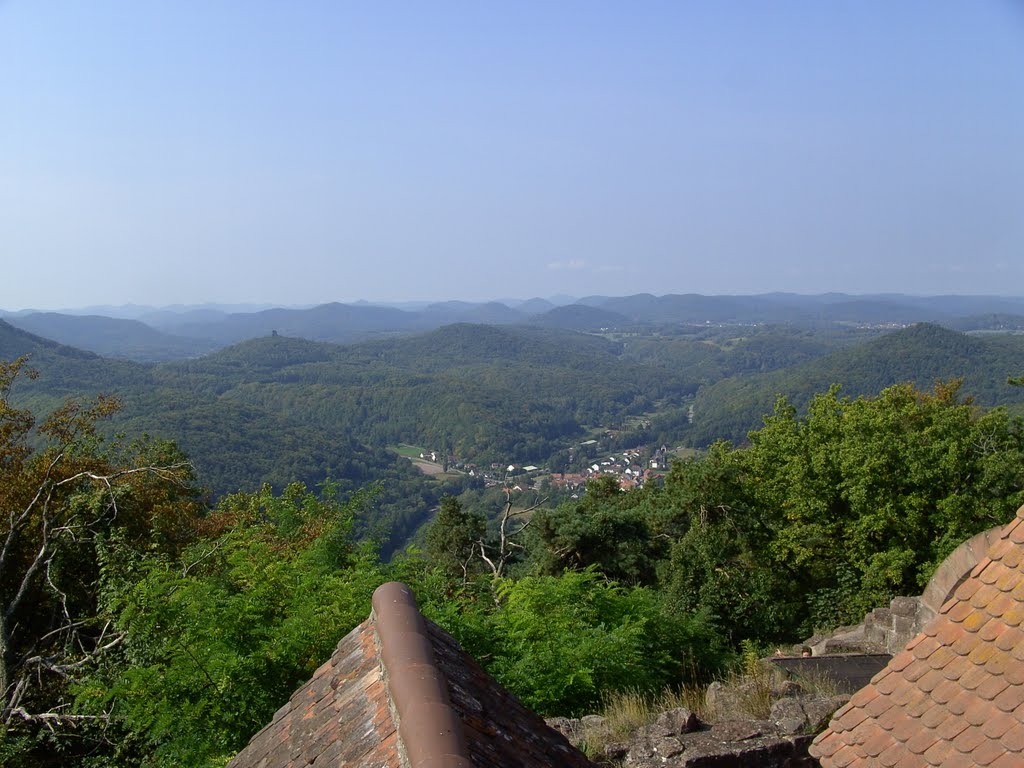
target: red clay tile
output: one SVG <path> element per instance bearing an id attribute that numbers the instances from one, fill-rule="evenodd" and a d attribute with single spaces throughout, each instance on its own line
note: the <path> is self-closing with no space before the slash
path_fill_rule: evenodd
<path id="1" fill-rule="evenodd" d="M 894 674 L 890 674 L 880 679 L 873 679 L 872 683 L 881 695 L 888 695 L 892 693 L 898 688 L 907 683 L 898 675 Z"/>
<path id="2" fill-rule="evenodd" d="M 1011 715 L 1005 712 L 999 712 L 988 719 L 982 726 L 982 731 L 987 738 L 992 739 L 998 739 L 1017 723 L 1016 719 Z"/>
<path id="3" fill-rule="evenodd" d="M 1024 583 L 1019 583 L 1012 589 L 1011 593 L 1013 597 L 1020 600 L 1024 600 Z"/>
<path id="4" fill-rule="evenodd" d="M 1000 737 L 999 741 L 1009 752 L 1016 753 L 1024 752 L 1024 724 L 1019 722 Z"/>
<path id="5" fill-rule="evenodd" d="M 996 639 L 1008 630 L 1008 626 L 997 618 L 992 618 L 981 629 L 978 634 L 980 639 L 986 643 L 994 643 Z"/>
<path id="6" fill-rule="evenodd" d="M 931 693 L 937 686 L 944 682 L 947 682 L 941 672 L 936 670 L 930 670 L 917 681 L 917 687 L 921 690 L 927 693 Z"/>
<path id="7" fill-rule="evenodd" d="M 972 664 L 959 681 L 960 686 L 964 689 L 973 692 L 990 676 L 984 670 L 984 666 Z"/>
<path id="8" fill-rule="evenodd" d="M 914 754 L 921 755 L 939 740 L 937 735 L 932 731 L 922 730 L 906 742 L 907 749 Z"/>
<path id="9" fill-rule="evenodd" d="M 1024 552 L 1018 547 L 1016 547 L 1002 557 L 1001 562 L 1009 568 L 1018 568 L 1024 560 Z"/>
<path id="10" fill-rule="evenodd" d="M 851 730 L 866 720 L 868 716 L 860 707 L 851 709 L 845 713 L 838 720 L 841 724 L 844 730 Z"/>
<path id="11" fill-rule="evenodd" d="M 999 577 L 994 586 L 1004 593 L 1009 593 L 1021 583 L 1021 575 L 1019 571 L 1003 566 L 1004 570 L 1003 574 Z"/>
<path id="12" fill-rule="evenodd" d="M 1006 751 L 997 741 L 991 740 L 987 740 L 970 752 L 970 757 L 975 765 L 984 767 L 991 764 Z"/>
<path id="13" fill-rule="evenodd" d="M 966 667 L 974 665 L 965 664 L 962 660 L 962 656 L 960 661 L 947 665 L 942 671 L 943 675 L 947 680 L 958 681 L 963 675 L 967 671 Z"/>
<path id="14" fill-rule="evenodd" d="M 905 668 L 902 675 L 904 679 L 912 683 L 917 681 L 931 669 L 926 662 L 916 658 L 911 664 Z"/>
<path id="15" fill-rule="evenodd" d="M 1020 763 L 1020 755 L 1012 753 L 1005 752 L 1001 755 L 997 759 L 991 763 L 988 768 L 1021 768 Z"/>
<path id="16" fill-rule="evenodd" d="M 885 768 L 894 768 L 899 762 L 901 758 L 905 753 L 905 749 L 902 744 L 892 744 L 883 752 L 877 757 L 877 763 Z"/>
<path id="17" fill-rule="evenodd" d="M 984 609 L 986 606 L 1003 593 L 1003 592 L 994 586 L 994 578 L 992 583 L 983 584 L 976 594 L 969 601 L 971 606 L 976 609 Z M 985 572 L 991 571 L 991 568 Z"/>
<path id="18" fill-rule="evenodd" d="M 955 749 L 951 743 L 939 741 L 934 744 L 925 751 L 922 755 L 927 762 L 932 765 L 939 766 L 943 765 L 952 760 L 955 756 Z"/>
<path id="19" fill-rule="evenodd" d="M 979 697 L 987 702 L 992 702 L 995 698 L 1009 687 L 1008 681 L 1003 676 L 992 676 L 981 684 L 976 690 L 976 693 Z"/>
<path id="20" fill-rule="evenodd" d="M 990 702 L 976 699 L 968 708 L 966 712 L 960 717 L 970 725 L 976 727 L 980 727 L 990 718 L 996 715 L 998 711 Z"/>
<path id="21" fill-rule="evenodd" d="M 1018 525 L 1009 530 L 1006 538 L 1017 544 L 1024 544 L 1024 526 Z"/>
<path id="22" fill-rule="evenodd" d="M 876 757 L 892 745 L 892 740 L 888 733 L 882 730 L 871 736 L 862 746 L 864 753 L 871 757 Z"/>
<path id="23" fill-rule="evenodd" d="M 912 704 L 906 706 L 905 710 L 911 717 L 919 718 L 931 708 L 935 706 L 935 704 L 928 695 L 920 691 L 920 699 Z"/>
<path id="24" fill-rule="evenodd" d="M 982 557 L 971 571 L 969 579 L 974 580 L 978 580 L 983 571 L 987 568 L 991 561 L 986 557 Z"/>
<path id="25" fill-rule="evenodd" d="M 992 587 L 1008 570 L 1007 566 L 999 562 L 990 561 L 978 577 L 981 581 L 981 583 Z M 979 595 L 975 595 L 971 600 L 972 605 Z M 986 591 L 984 587 L 977 591 L 979 594 Z"/>
<path id="26" fill-rule="evenodd" d="M 1019 605 L 1011 608 L 1002 615 L 1003 622 L 1009 626 L 1014 627 L 1021 625 L 1024 621 L 1024 604 Z"/>
<path id="27" fill-rule="evenodd" d="M 911 717 L 898 708 L 891 711 L 898 713 L 898 718 L 891 732 L 892 739 L 902 744 L 907 741 L 922 727 L 923 717 L 919 719 Z"/>
<path id="28" fill-rule="evenodd" d="M 947 611 L 945 615 L 950 620 L 959 623 L 963 622 L 974 610 L 969 601 L 959 601 Z"/>
<path id="29" fill-rule="evenodd" d="M 865 706 L 879 696 L 878 692 L 870 685 L 861 689 L 854 694 L 849 702 L 851 706 L 860 708 Z"/>
<path id="30" fill-rule="evenodd" d="M 962 690 L 955 682 L 944 679 L 930 694 L 933 700 L 940 705 L 945 705 L 957 695 Z"/>
<path id="31" fill-rule="evenodd" d="M 844 747 L 835 754 L 832 759 L 832 764 L 837 768 L 846 768 L 861 758 L 851 747 Z"/>
<path id="32" fill-rule="evenodd" d="M 888 697 L 879 696 L 874 699 L 868 704 L 864 708 L 865 713 L 871 718 L 876 718 L 894 706 L 894 702 Z"/>
<path id="33" fill-rule="evenodd" d="M 937 648 L 927 659 L 926 662 L 932 669 L 939 670 L 946 666 L 951 661 L 960 657 L 950 649 L 944 642 L 942 647 Z"/>
<path id="34" fill-rule="evenodd" d="M 954 697 L 951 701 L 947 703 L 945 708 L 953 715 L 959 716 L 963 714 L 974 699 L 973 692 L 969 691 L 963 690 Z"/>
<path id="35" fill-rule="evenodd" d="M 934 638 L 924 637 L 913 649 L 914 656 L 918 659 L 925 659 L 931 655 L 939 646 L 939 644 Z"/>
<path id="36" fill-rule="evenodd" d="M 957 640 L 952 644 L 951 649 L 960 656 L 964 656 L 970 653 L 977 645 L 979 641 L 976 634 L 967 632 L 962 629 L 962 625 L 954 625 L 961 627 L 961 633 Z"/>
<path id="37" fill-rule="evenodd" d="M 927 713 L 921 719 L 922 724 L 927 724 L 927 727 L 933 729 L 940 739 L 947 741 L 952 740 L 968 727 L 968 723 L 961 718 L 951 715 L 944 709 L 940 707 L 936 707 L 933 711 L 937 713 L 934 717 L 928 718 L 931 713 Z"/>
<path id="38" fill-rule="evenodd" d="M 993 617 L 1002 617 L 1008 611 L 1018 604 L 1018 601 L 1011 595 L 1003 592 L 986 606 L 985 610 L 987 614 Z"/>
<path id="39" fill-rule="evenodd" d="M 1008 663 L 1007 667 L 1003 674 L 1011 686 L 1020 686 L 1024 685 L 1024 664 L 1016 663 Z"/>
<path id="40" fill-rule="evenodd" d="M 1004 653 L 998 653 L 992 655 L 984 665 L 984 669 L 989 675 L 996 676 L 1003 676 L 1011 668 L 1015 667 L 1019 668 L 1021 665 L 1010 658 Z"/>
<path id="41" fill-rule="evenodd" d="M 1000 710 L 1008 713 L 1013 712 L 1019 707 L 1024 704 L 1024 686 L 1018 685 L 1013 685 L 1004 690 L 993 699 L 992 703 Z"/>
<path id="42" fill-rule="evenodd" d="M 933 622 L 929 625 L 935 628 L 934 637 L 942 646 L 952 646 L 964 633 L 962 626 L 956 623 L 950 622 Z"/>
<path id="43" fill-rule="evenodd" d="M 904 650 L 894 656 L 887 665 L 888 669 L 894 672 L 900 672 L 907 668 L 911 663 L 915 661 L 915 657 L 911 652 Z"/>
<path id="44" fill-rule="evenodd" d="M 986 614 L 972 609 L 971 611 L 962 622 L 963 627 L 970 632 L 977 632 L 989 621 L 990 617 Z"/>
<path id="45" fill-rule="evenodd" d="M 954 593 L 956 599 L 963 600 L 968 600 L 977 592 L 981 585 L 980 581 L 973 579 L 967 579 L 958 586 Z"/>
<path id="46" fill-rule="evenodd" d="M 991 546 L 986 554 L 992 561 L 1003 561 L 1006 556 L 1017 549 L 1012 542 L 1004 537 L 996 542 Z M 1004 534 L 1007 532 L 1004 526 Z"/>
<path id="47" fill-rule="evenodd" d="M 991 658 L 999 654 L 998 648 L 993 643 L 980 642 L 978 646 L 972 652 L 968 657 L 969 661 L 975 665 L 983 667 Z"/>
<path id="48" fill-rule="evenodd" d="M 925 636 L 921 634 L 918 634 L 909 641 L 903 649 L 907 651 L 912 651 L 923 640 Z"/>
<path id="49" fill-rule="evenodd" d="M 1007 627 L 1007 630 L 995 640 L 997 648 L 1003 651 L 1010 651 L 1024 642 L 1024 633 L 1017 627 Z"/>
<path id="50" fill-rule="evenodd" d="M 969 753 L 987 739 L 978 727 L 972 727 L 965 730 L 952 741 L 953 746 L 959 751 L 963 753 Z"/>

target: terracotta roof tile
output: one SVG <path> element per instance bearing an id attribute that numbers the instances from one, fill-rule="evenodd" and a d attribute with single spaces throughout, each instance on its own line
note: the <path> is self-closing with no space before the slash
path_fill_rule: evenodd
<path id="1" fill-rule="evenodd" d="M 1005 752 L 990 764 L 989 768 L 1020 768 L 1019 759 L 1019 754 Z"/>
<path id="2" fill-rule="evenodd" d="M 943 646 L 939 647 L 926 661 L 929 667 L 935 670 L 943 669 L 947 664 L 958 656 L 948 646 L 947 644 L 943 644 Z"/>
<path id="3" fill-rule="evenodd" d="M 417 627 L 413 633 L 402 618 L 398 632 L 403 647 L 425 646 L 431 657 L 421 661 L 393 651 L 379 640 L 383 634 L 375 595 L 375 614 L 340 641 L 337 650 L 275 715 L 273 720 L 229 764 L 229 768 L 337 768 L 341 766 L 368 766 L 392 768 L 407 764 L 399 754 L 406 754 L 411 765 L 440 765 L 439 756 L 430 754 L 433 747 L 461 732 L 462 752 L 445 750 L 443 766 L 455 768 L 496 765 L 524 768 L 559 765 L 569 768 L 587 768 L 592 765 L 560 735 L 491 679 L 443 630 L 422 619 L 412 601 Z M 404 675 L 404 691 L 426 696 L 413 701 L 415 714 L 407 719 L 412 728 L 398 733 L 392 713 L 397 698 L 395 680 Z M 442 709 L 454 716 L 440 731 Z M 424 747 L 419 730 L 435 743 Z M 389 588 L 408 589 L 393 583 Z M 385 683 L 385 664 L 390 681 Z"/>
<path id="4" fill-rule="evenodd" d="M 962 718 L 972 726 L 977 727 L 981 726 L 992 716 L 996 715 L 996 710 L 990 702 L 976 699 L 967 709 Z"/>
<path id="5" fill-rule="evenodd" d="M 1000 712 L 990 718 L 981 726 L 983 732 L 987 738 L 996 740 L 1001 737 L 1017 723 L 1016 719 L 1010 714 L 1005 712 Z"/>
<path id="6" fill-rule="evenodd" d="M 896 744 L 892 744 L 882 753 L 878 757 L 878 763 L 886 768 L 894 768 L 899 762 L 904 753 L 902 745 Z"/>
<path id="7" fill-rule="evenodd" d="M 921 642 L 916 645 L 913 650 L 914 656 L 919 660 L 928 658 L 932 653 L 940 647 L 940 645 L 933 637 L 924 637 Z"/>
<path id="8" fill-rule="evenodd" d="M 963 714 L 974 699 L 972 691 L 963 690 L 946 705 L 946 710 L 952 714 L 958 716 Z"/>
<path id="9" fill-rule="evenodd" d="M 945 615 L 952 621 L 959 623 L 964 621 L 974 611 L 969 601 L 956 601 L 953 606 L 948 609 Z"/>
<path id="10" fill-rule="evenodd" d="M 955 697 L 962 689 L 953 681 L 944 679 L 931 693 L 931 698 L 938 704 L 945 705 Z"/>
<path id="11" fill-rule="evenodd" d="M 1024 767 L 1024 626 L 1024 506 L 1012 524 L 990 537 L 991 546 L 934 620 L 863 689 L 836 716 L 831 727 L 814 741 L 811 751 L 824 768 L 904 768 L 973 766 Z"/>
<path id="12" fill-rule="evenodd" d="M 919 689 L 929 694 L 942 683 L 947 682 L 944 676 L 940 671 L 934 670 L 929 670 L 926 674 L 919 679 L 916 684 Z"/>
<path id="13" fill-rule="evenodd" d="M 1024 642 L 1024 633 L 1018 627 L 1008 627 L 1006 632 L 996 639 L 996 645 L 999 650 L 1004 651 L 1011 651 L 1016 647 Z"/>
<path id="14" fill-rule="evenodd" d="M 982 628 L 979 632 L 979 638 L 985 643 L 992 643 L 1008 629 L 1007 625 L 997 618 L 991 618 Z M 998 647 L 994 650 L 998 653 Z"/>
<path id="15" fill-rule="evenodd" d="M 1024 725 L 1018 722 L 999 738 L 999 742 L 1010 752 L 1017 753 L 1024 751 Z"/>
<path id="16" fill-rule="evenodd" d="M 888 665 L 888 669 L 894 672 L 901 672 L 913 662 L 916 660 L 914 656 L 910 651 L 902 651 L 892 658 Z"/>
<path id="17" fill-rule="evenodd" d="M 1014 627 L 1019 626 L 1024 620 L 1024 604 L 1018 604 L 1006 611 L 1001 617 L 1004 622 L 1009 626 Z M 1015 595 L 1015 599 L 1018 599 Z"/>
<path id="18" fill-rule="evenodd" d="M 1003 677 L 992 676 L 981 684 L 976 690 L 977 695 L 988 702 L 990 702 L 1006 690 L 1009 686 L 1009 682 Z"/>
<path id="19" fill-rule="evenodd" d="M 913 754 L 921 755 L 934 744 L 939 741 L 939 737 L 933 730 L 921 730 L 905 743 L 905 747 Z"/>
<path id="20" fill-rule="evenodd" d="M 940 766 L 949 761 L 955 757 L 955 750 L 952 744 L 942 741 L 936 741 L 921 755 L 930 765 Z"/>
<path id="21" fill-rule="evenodd" d="M 930 667 L 925 661 L 915 658 L 913 662 L 903 671 L 903 678 L 910 682 L 914 682 L 923 677 L 926 673 L 930 671 Z M 856 706 L 860 706 L 858 703 Z"/>
<path id="22" fill-rule="evenodd" d="M 1002 561 L 1007 567 L 1016 569 L 1024 559 L 1024 551 L 1016 547 L 1011 549 L 1008 553 L 1003 556 Z"/>
<path id="23" fill-rule="evenodd" d="M 964 628 L 970 632 L 977 632 L 991 619 L 988 615 L 971 607 L 970 613 L 964 619 L 962 623 Z"/>
<path id="24" fill-rule="evenodd" d="M 956 640 L 951 646 L 951 650 L 962 656 L 969 654 L 977 645 L 979 641 L 976 635 L 963 630 L 962 625 L 952 625 L 958 627 L 960 631 Z"/>
<path id="25" fill-rule="evenodd" d="M 988 766 L 1005 753 L 1005 749 L 996 741 L 992 740 L 987 740 L 974 749 L 970 754 L 970 758 L 976 766 Z"/>
<path id="26" fill-rule="evenodd" d="M 968 579 L 959 585 L 954 592 L 954 598 L 957 600 L 969 600 L 972 595 L 980 589 L 981 583 L 975 580 Z"/>
<path id="27" fill-rule="evenodd" d="M 1010 528 L 1008 532 L 1008 536 L 1009 540 L 1017 544 L 1024 544 L 1024 526 L 1018 525 Z"/>

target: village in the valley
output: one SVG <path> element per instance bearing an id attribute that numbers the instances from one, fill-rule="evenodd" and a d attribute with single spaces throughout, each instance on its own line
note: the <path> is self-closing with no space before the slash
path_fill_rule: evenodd
<path id="1" fill-rule="evenodd" d="M 596 478 L 609 476 L 617 478 L 621 490 L 626 491 L 641 488 L 653 479 L 663 476 L 668 469 L 671 460 L 678 457 L 678 452 L 686 449 L 672 449 L 664 445 L 652 450 L 647 448 L 637 447 L 600 455 L 598 439 L 590 439 L 579 444 L 580 449 L 597 454 L 576 472 L 552 472 L 547 468 L 534 465 L 494 462 L 485 467 L 450 456 L 446 458 L 437 450 L 402 451 L 424 474 L 456 473 L 482 479 L 485 487 L 502 486 L 516 492 L 529 490 L 562 493 L 576 499 L 583 493 L 587 482 Z"/>

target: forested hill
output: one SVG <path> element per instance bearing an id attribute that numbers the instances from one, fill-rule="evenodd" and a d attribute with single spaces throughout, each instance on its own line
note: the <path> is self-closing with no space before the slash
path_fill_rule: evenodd
<path id="1" fill-rule="evenodd" d="M 35 382 L 19 382 L 17 396 L 38 411 L 49 410 L 70 396 L 118 395 L 124 406 L 108 427 L 132 435 L 148 434 L 176 441 L 196 464 L 200 483 L 218 495 L 270 483 L 279 488 L 296 479 L 314 487 L 329 477 L 350 489 L 383 479 L 386 487 L 375 515 L 389 527 L 397 544 L 424 519 L 445 488 L 420 474 L 387 448 L 402 443 L 427 447 L 481 467 L 533 464 L 558 472 L 578 469 L 587 454 L 580 446 L 597 438 L 606 452 L 641 445 L 706 445 L 722 437 L 742 442 L 783 393 L 798 407 L 836 383 L 846 395 L 873 395 L 891 384 L 910 381 L 927 390 L 938 380 L 964 378 L 963 392 L 984 405 L 1020 402 L 1024 389 L 1007 386 L 1006 375 L 1024 373 L 1024 335 L 971 336 L 925 324 L 882 335 L 881 329 L 721 326 L 646 332 L 588 334 L 548 327 L 453 324 L 425 333 L 342 346 L 270 333 L 192 360 L 145 364 L 111 360 L 57 344 L 0 322 L 0 355 L 10 360 L 27 353 L 42 376 Z"/>
<path id="2" fill-rule="evenodd" d="M 264 354 L 226 349 L 201 372 L 167 371 L 165 367 L 112 360 L 43 339 L 0 321 L 0 359 L 11 360 L 24 356 L 39 375 L 34 381 L 20 376 L 11 394 L 15 403 L 41 413 L 51 411 L 70 398 L 88 399 L 100 394 L 117 396 L 123 407 L 101 426 L 109 433 L 120 432 L 133 439 L 146 435 L 163 440 L 172 440 L 192 459 L 199 484 L 217 496 L 241 491 L 255 491 L 265 482 L 279 489 L 297 480 L 314 489 L 329 478 L 344 492 L 384 482 L 362 525 L 383 534 L 387 551 L 401 544 L 426 518 L 443 493 L 460 490 L 462 486 L 431 482 L 381 444 L 371 446 L 358 441 L 350 432 L 326 429 L 222 394 L 226 389 L 284 364 L 323 358 L 341 348 L 299 340 L 259 339 L 248 344 Z"/>
<path id="3" fill-rule="evenodd" d="M 665 407 L 681 407 L 683 400 L 697 391 L 697 381 L 685 370 L 623 358 L 621 344 L 604 338 L 548 329 L 456 324 L 419 336 L 339 347 L 277 336 L 250 341 L 192 362 L 161 365 L 157 373 L 171 387 L 192 387 L 264 409 L 313 428 L 353 435 L 367 444 L 381 445 L 405 442 L 444 448 L 480 463 L 543 461 L 569 446 L 593 427 L 620 424 L 626 416 Z"/>
<path id="4" fill-rule="evenodd" d="M 729 325 L 747 327 L 782 324 L 804 329 L 875 328 L 934 321 L 959 330 L 1004 330 L 1020 328 L 1024 310 L 1024 298 L 981 296 L 936 296 L 823 294 L 814 296 L 777 293 L 751 296 L 682 294 L 674 295 L 591 296 L 575 301 L 564 296 L 554 301 L 534 299 L 519 303 L 447 301 L 426 305 L 379 306 L 361 302 L 350 304 L 334 302 L 311 307 L 232 311 L 223 307 L 156 309 L 122 307 L 117 318 L 91 315 L 26 312 L 6 315 L 14 326 L 110 357 L 143 361 L 169 360 L 196 357 L 216 349 L 271 334 L 342 344 L 423 333 L 451 324 L 528 325 L 591 332 L 692 332 L 701 326 Z"/>
<path id="5" fill-rule="evenodd" d="M 688 438 L 693 444 L 704 445 L 722 437 L 741 443 L 749 430 L 760 427 L 763 415 L 770 413 L 779 394 L 784 395 L 796 406 L 802 408 L 814 394 L 827 391 L 832 384 L 841 384 L 843 395 L 873 395 L 892 384 L 910 382 L 923 389 L 929 389 L 939 380 L 963 379 L 962 393 L 973 397 L 979 405 L 990 406 L 1018 403 L 1023 399 L 1021 389 L 1007 385 L 1007 376 L 1024 370 L 1024 335 L 971 336 L 931 324 L 917 324 L 791 367 L 766 373 L 726 378 L 701 389 L 695 401 L 695 422 Z"/>

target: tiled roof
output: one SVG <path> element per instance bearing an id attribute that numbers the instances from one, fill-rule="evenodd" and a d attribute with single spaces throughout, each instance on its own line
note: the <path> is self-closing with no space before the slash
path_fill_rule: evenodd
<path id="1" fill-rule="evenodd" d="M 816 738 L 810 750 L 824 768 L 922 768 L 926 766 L 1010 768 L 1024 766 L 1024 506 L 940 610 L 939 615 L 833 717 L 828 729 Z"/>
<path id="2" fill-rule="evenodd" d="M 334 654 L 229 764 L 229 768 L 340 767 L 344 766 L 461 768 L 490 766 L 592 768 L 590 763 L 558 733 L 490 678 L 451 636 L 419 614 L 409 589 L 393 582 L 378 588 L 371 617 L 341 640 Z"/>

